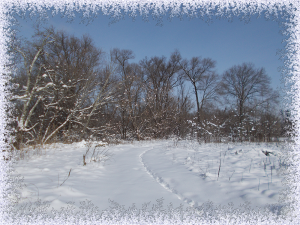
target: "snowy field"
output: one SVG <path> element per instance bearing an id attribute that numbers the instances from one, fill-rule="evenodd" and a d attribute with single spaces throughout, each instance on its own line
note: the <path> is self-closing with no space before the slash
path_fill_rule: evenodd
<path id="1" fill-rule="evenodd" d="M 88 143 L 84 142 L 69 144 L 54 144 L 46 146 L 42 149 L 32 149 L 27 154 L 15 162 L 12 177 L 19 175 L 24 178 L 24 188 L 19 190 L 20 195 L 19 206 L 39 200 L 49 202 L 50 206 L 49 211 L 53 209 L 58 210 L 62 207 L 66 207 L 68 202 L 74 202 L 76 209 L 80 210 L 80 202 L 91 201 L 100 211 L 109 208 L 115 202 L 128 209 L 134 202 L 137 209 L 141 209 L 144 203 L 149 203 L 150 207 L 163 197 L 164 207 L 172 203 L 174 208 L 181 204 L 185 207 L 190 206 L 197 207 L 208 201 L 212 201 L 216 205 L 224 205 L 232 202 L 236 207 L 248 200 L 252 207 L 258 206 L 263 207 L 267 204 L 277 204 L 280 196 L 280 191 L 283 187 L 281 181 L 283 177 L 280 173 L 287 168 L 282 159 L 284 143 L 231 143 L 227 144 L 221 143 L 198 144 L 197 142 L 185 141 L 176 142 L 171 141 L 148 141 L 108 146 L 102 145 L 95 148 L 98 143 L 93 142 L 87 154 Z M 83 157 L 86 153 L 85 159 L 86 165 L 83 165 Z M 265 151 L 271 152 L 266 156 Z"/>

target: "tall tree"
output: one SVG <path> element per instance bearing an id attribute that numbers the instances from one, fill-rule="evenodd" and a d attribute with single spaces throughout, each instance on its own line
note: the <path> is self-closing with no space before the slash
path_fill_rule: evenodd
<path id="1" fill-rule="evenodd" d="M 131 58 L 132 59 L 136 58 L 131 50 L 121 50 L 115 47 L 110 53 L 113 62 L 117 65 L 118 71 L 120 75 L 121 85 L 119 86 L 118 107 L 120 115 L 121 120 L 120 129 L 121 134 L 123 139 L 126 139 L 130 124 L 132 115 L 129 115 L 133 112 L 132 109 L 132 87 L 137 74 L 136 74 L 134 69 L 138 69 L 128 62 Z"/>
<path id="2" fill-rule="evenodd" d="M 15 47 L 15 51 L 21 56 L 26 73 L 22 72 L 14 76 L 19 77 L 23 77 L 23 79 L 14 79 L 15 82 L 22 81 L 26 81 L 25 87 L 18 90 L 11 100 L 16 101 L 23 108 L 18 116 L 17 137 L 22 137 L 25 132 L 30 138 L 26 141 L 39 141 L 44 144 L 59 134 L 60 138 L 64 131 L 70 130 L 74 125 L 88 129 L 90 118 L 96 110 L 107 98 L 106 83 L 101 83 L 99 78 L 106 74 L 100 73 L 99 69 L 103 52 L 95 47 L 92 40 L 88 36 L 84 36 L 80 39 L 69 35 L 62 31 L 57 33 L 52 27 L 43 31 L 37 30 L 35 36 L 36 40 L 32 43 L 28 43 L 26 48 Z M 19 86 L 25 86 L 21 82 Z M 18 140 L 19 143 L 24 141 Z"/>
<path id="3" fill-rule="evenodd" d="M 197 110 L 197 120 L 199 126 L 201 122 L 201 114 L 204 103 L 215 96 L 214 92 L 214 88 L 210 88 L 215 85 L 215 82 L 217 77 L 213 70 L 215 68 L 216 62 L 209 58 L 194 57 L 190 60 L 185 59 L 180 61 L 180 65 L 182 70 L 182 74 L 185 79 L 189 81 L 192 85 L 196 100 Z M 202 99 L 200 100 L 199 91 L 203 91 Z"/>
<path id="4" fill-rule="evenodd" d="M 190 117 L 192 117 L 190 112 L 194 106 L 191 101 L 190 99 L 189 92 L 186 92 L 183 80 L 179 81 L 179 86 L 177 96 L 177 111 L 178 115 L 176 118 L 176 130 L 175 134 L 179 137 L 186 137 L 187 135 L 190 131 L 189 126 L 189 122 L 187 122 L 193 118 Z"/>
<path id="5" fill-rule="evenodd" d="M 72 126 L 76 125 L 83 128 L 82 133 L 87 129 L 90 120 L 90 116 L 94 113 L 95 109 L 99 104 L 100 96 L 93 99 L 97 86 L 100 86 L 98 77 L 104 75 L 98 71 L 105 53 L 102 50 L 95 47 L 92 39 L 87 35 L 85 35 L 81 38 L 69 35 L 64 31 L 59 31 L 54 34 L 55 42 L 51 43 L 46 50 L 47 52 L 44 58 L 45 63 L 47 63 L 48 77 L 55 85 L 54 97 L 55 99 L 55 105 L 51 104 L 52 107 L 53 119 L 46 130 L 47 138 L 44 134 L 43 142 L 47 142 L 51 138 L 56 135 L 57 132 L 67 131 L 70 133 Z M 103 99 L 102 92 L 99 91 L 102 101 Z M 52 26 L 50 29 L 54 32 L 54 28 Z"/>
<path id="6" fill-rule="evenodd" d="M 174 87 L 178 85 L 178 73 L 180 69 L 179 66 L 179 58 L 177 52 L 171 54 L 169 61 L 164 56 L 160 57 L 153 57 L 149 59 L 146 58 L 140 62 L 144 75 L 146 89 L 145 98 L 146 103 L 149 114 L 150 132 L 155 138 L 159 138 L 164 136 L 170 131 L 171 119 L 174 117 L 176 108 L 175 100 L 172 95 L 172 91 Z"/>
<path id="7" fill-rule="evenodd" d="M 31 47 L 26 46 L 14 45 L 11 46 L 14 54 L 20 56 L 22 65 L 20 65 L 21 70 L 17 70 L 17 73 L 20 72 L 21 78 L 20 80 L 16 74 L 12 81 L 17 87 L 14 94 L 10 100 L 15 103 L 20 105 L 21 109 L 17 118 L 16 139 L 15 146 L 18 150 L 20 148 L 20 144 L 24 141 L 29 142 L 33 141 L 36 127 L 38 124 L 38 122 L 32 124 L 32 119 L 35 111 L 40 103 L 44 98 L 43 91 L 50 88 L 54 83 L 47 83 L 43 80 L 43 76 L 45 65 L 39 61 L 45 52 L 44 51 L 47 45 L 54 41 L 52 32 L 46 32 L 39 40 L 34 43 L 27 42 Z M 19 81 L 21 83 L 14 83 Z M 25 137 L 28 140 L 24 140 Z"/>
<path id="8" fill-rule="evenodd" d="M 245 117 L 245 110 L 248 102 L 250 107 L 250 101 L 256 102 L 255 107 L 258 105 L 261 105 L 269 100 L 276 100 L 276 95 L 270 87 L 270 77 L 266 73 L 264 68 L 256 69 L 252 63 L 244 63 L 241 65 L 237 65 L 232 67 L 223 73 L 223 74 L 220 86 L 219 93 L 226 96 L 231 97 L 235 100 L 238 114 L 238 125 L 240 128 Z M 242 138 L 242 132 L 240 129 L 240 138 Z"/>

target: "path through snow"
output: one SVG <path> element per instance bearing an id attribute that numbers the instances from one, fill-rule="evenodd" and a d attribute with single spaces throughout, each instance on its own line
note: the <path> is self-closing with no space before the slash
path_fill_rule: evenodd
<path id="1" fill-rule="evenodd" d="M 268 203 L 272 204 L 277 203 L 280 189 L 282 188 L 281 177 L 277 173 L 280 168 L 278 157 L 267 157 L 261 152 L 263 148 L 275 152 L 279 152 L 279 148 L 276 149 L 275 145 L 266 146 L 242 145 L 244 146 L 235 145 L 230 148 L 226 145 L 208 145 L 196 146 L 182 145 L 175 148 L 172 141 L 147 142 L 109 146 L 109 152 L 113 154 L 112 158 L 104 164 L 100 163 L 89 162 L 87 157 L 87 165 L 83 167 L 82 158 L 86 151 L 84 142 L 69 145 L 61 144 L 51 145 L 43 156 L 33 156 L 27 160 L 19 160 L 14 167 L 13 177 L 19 174 L 24 177 L 25 188 L 21 191 L 23 199 L 20 204 L 30 201 L 33 202 L 39 199 L 50 202 L 50 208 L 59 209 L 66 206 L 69 201 L 75 202 L 75 206 L 79 210 L 80 202 L 89 200 L 102 211 L 112 205 L 108 202 L 108 198 L 127 208 L 135 204 L 137 208 L 141 209 L 144 203 L 151 202 L 150 207 L 159 199 L 164 198 L 164 207 L 171 203 L 177 208 L 181 203 L 184 207 L 191 206 L 199 206 L 209 200 L 218 205 L 233 202 L 235 206 L 250 200 L 253 206 L 264 206 Z M 218 159 L 221 158 L 222 165 L 219 179 L 217 175 L 219 166 Z M 63 183 L 67 176 L 71 168 L 70 177 Z M 196 152 L 200 158 L 195 159 Z M 206 169 L 202 166 L 205 160 Z M 250 166 L 250 158 L 254 159 Z M 265 170 L 261 166 L 264 162 Z M 204 177 L 203 170 L 207 171 Z M 234 173 L 230 170 L 234 168 Z"/>

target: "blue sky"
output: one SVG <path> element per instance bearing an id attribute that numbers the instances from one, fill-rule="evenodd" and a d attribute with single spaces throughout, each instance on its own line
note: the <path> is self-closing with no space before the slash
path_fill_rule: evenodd
<path id="1" fill-rule="evenodd" d="M 279 33 L 280 28 L 277 22 L 272 21 L 268 21 L 263 18 L 256 19 L 254 15 L 248 24 L 241 22 L 238 18 L 234 18 L 233 22 L 215 19 L 210 25 L 199 19 L 192 19 L 184 18 L 181 22 L 178 18 L 174 18 L 171 23 L 168 19 L 163 21 L 163 26 L 157 26 L 155 21 L 149 18 L 149 22 L 143 21 L 141 17 L 137 17 L 134 22 L 129 16 L 123 20 L 109 25 L 110 20 L 108 16 L 99 15 L 90 25 L 80 24 L 81 20 L 78 16 L 72 23 L 68 23 L 66 18 L 62 18 L 58 15 L 48 20 L 44 25 L 52 25 L 59 30 L 64 29 L 70 34 L 80 37 L 84 34 L 89 34 L 97 46 L 107 52 L 112 48 L 129 49 L 133 51 L 136 58 L 130 62 L 137 62 L 146 57 L 159 56 L 163 55 L 167 57 L 177 48 L 184 58 L 190 59 L 195 56 L 209 57 L 217 61 L 216 70 L 221 76 L 223 72 L 234 65 L 242 64 L 244 62 L 253 62 L 256 68 L 264 67 L 272 80 L 271 86 L 275 89 L 281 85 L 281 75 L 278 71 L 278 66 L 283 66 L 283 62 L 279 59 L 279 55 L 276 55 L 276 51 L 285 47 L 282 41 L 285 37 Z M 23 36 L 29 39 L 33 33 L 32 25 L 34 20 L 29 19 L 26 21 L 20 20 L 21 27 L 19 28 Z"/>

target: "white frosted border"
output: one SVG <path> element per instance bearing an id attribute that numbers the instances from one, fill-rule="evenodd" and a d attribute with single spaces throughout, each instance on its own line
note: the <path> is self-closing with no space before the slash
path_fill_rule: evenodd
<path id="1" fill-rule="evenodd" d="M 177 16 L 183 16 L 188 15 L 192 17 L 199 17 L 209 21 L 212 16 L 218 16 L 229 19 L 233 16 L 237 16 L 241 17 L 245 20 L 249 19 L 250 15 L 256 13 L 261 14 L 264 9 L 275 18 L 277 17 L 277 11 L 284 7 L 291 15 L 296 14 L 292 20 L 293 24 L 288 25 L 286 32 L 291 35 L 287 43 L 285 63 L 285 67 L 287 74 L 286 78 L 295 82 L 291 90 L 287 90 L 287 94 L 292 98 L 292 104 L 288 104 L 291 108 L 296 130 L 294 138 L 296 145 L 291 147 L 293 155 L 293 161 L 295 166 L 291 168 L 294 177 L 289 177 L 288 182 L 293 192 L 290 197 L 295 200 L 294 205 L 295 212 L 293 216 L 295 225 L 299 219 L 298 211 L 299 207 L 298 187 L 299 167 L 297 163 L 299 156 L 298 152 L 299 140 L 299 105 L 300 100 L 299 85 L 300 79 L 298 70 L 299 54 L 299 21 L 300 15 L 299 11 L 291 10 L 290 3 L 294 8 L 300 5 L 298 0 L 290 0 L 286 1 L 278 0 L 256 1 L 258 0 L 242 1 L 213 1 L 205 0 L 201 1 L 193 0 L 170 1 L 156 0 L 148 1 L 144 0 L 140 1 L 122 0 L 21 0 L 2 0 L 0 4 L 0 26 L 1 30 L 0 35 L 0 60 L 1 64 L 0 71 L 0 112 L 1 116 L 0 131 L 0 141 L 1 149 L 5 149 L 4 137 L 7 118 L 5 110 L 6 96 L 4 84 L 5 82 L 5 68 L 2 66 L 8 62 L 8 58 L 5 54 L 5 42 L 7 39 L 7 30 L 3 30 L 9 26 L 8 21 L 11 15 L 5 14 L 13 9 L 23 11 L 28 10 L 32 13 L 44 15 L 46 9 L 53 7 L 53 13 L 54 15 L 60 12 L 72 17 L 75 11 L 83 12 L 83 16 L 94 16 L 102 10 L 104 14 L 113 16 L 117 19 L 123 17 L 121 10 L 131 16 L 136 16 L 140 15 L 146 18 L 152 13 L 152 17 L 156 19 L 159 25 L 162 23 L 162 15 Z M 6 173 L 9 167 L 2 159 L 4 154 L 0 150 L 0 188 L 1 192 L 0 199 L 0 221 L 6 221 L 5 224 L 10 224 L 10 218 L 14 215 L 9 215 L 3 197 L 5 186 L 10 184 L 6 182 Z M 28 215 L 19 218 L 19 223 L 24 224 L 79 224 L 79 221 L 72 221 L 73 216 L 72 213 L 66 215 L 53 221 L 41 218 L 39 214 L 33 216 L 37 217 L 31 221 L 27 221 Z M 266 217 L 259 214 L 245 215 L 231 213 L 230 217 L 236 219 L 230 223 L 243 224 L 251 223 L 250 219 L 257 224 L 271 224 L 275 222 L 272 218 Z M 121 221 L 116 221 L 102 220 L 102 224 L 146 224 L 142 222 L 137 222 L 134 218 L 122 217 Z M 223 224 L 229 222 L 229 218 L 222 218 L 222 221 L 211 221 L 211 223 L 219 223 Z M 163 224 L 189 224 L 176 220 L 167 222 Z M 212 9 L 218 5 L 217 11 L 213 14 Z M 281 221 L 276 221 L 277 224 L 288 222 L 283 220 Z M 180 11 L 180 3 L 184 6 L 183 11 Z M 202 224 L 209 224 L 208 221 L 202 220 Z M 230 6 L 237 6 L 233 10 L 229 9 Z M 275 2 L 278 7 L 274 7 Z M 196 9 L 201 9 L 200 13 Z M 190 224 L 194 224 L 191 219 Z"/>

